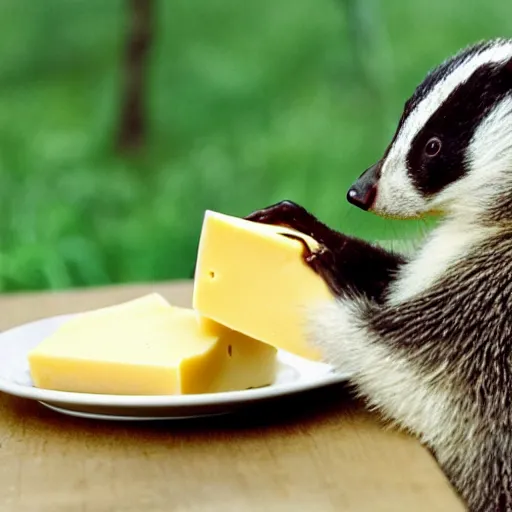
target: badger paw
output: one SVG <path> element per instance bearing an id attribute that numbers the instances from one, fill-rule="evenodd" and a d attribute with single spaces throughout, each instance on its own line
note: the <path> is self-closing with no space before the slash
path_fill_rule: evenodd
<path id="1" fill-rule="evenodd" d="M 303 207 L 289 200 L 285 200 L 268 207 L 256 211 L 245 217 L 246 220 L 252 221 L 260 223 L 285 226 L 315 238 L 318 230 L 318 220 Z"/>

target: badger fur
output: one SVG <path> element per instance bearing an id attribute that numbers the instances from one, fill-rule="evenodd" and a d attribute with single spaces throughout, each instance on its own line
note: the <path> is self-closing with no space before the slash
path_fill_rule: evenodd
<path id="1" fill-rule="evenodd" d="M 441 220 L 414 255 L 406 257 L 330 229 L 302 207 L 287 200 L 250 214 L 247 219 L 259 222 L 290 226 L 319 240 L 322 249 L 313 253 L 305 248 L 304 259 L 328 284 L 336 297 L 330 303 L 314 305 L 306 319 L 312 342 L 322 349 L 326 359 L 336 368 L 352 371 L 355 389 L 386 417 L 416 435 L 429 448 L 470 512 L 512 511 L 512 41 L 501 39 L 481 42 L 465 49 L 431 71 L 406 103 L 396 133 L 380 161 L 362 174 L 347 193 L 348 202 L 376 214 L 393 218 L 416 218 L 431 214 L 441 214 Z"/>

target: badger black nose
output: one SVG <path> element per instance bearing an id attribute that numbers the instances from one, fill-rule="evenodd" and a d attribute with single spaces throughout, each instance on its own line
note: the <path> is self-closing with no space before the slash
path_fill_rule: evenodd
<path id="1" fill-rule="evenodd" d="M 366 170 L 356 181 L 349 190 L 347 194 L 347 200 L 352 204 L 364 210 L 369 210 L 375 201 L 377 190 L 377 183 L 380 173 L 381 164 L 379 162 Z"/>
<path id="2" fill-rule="evenodd" d="M 368 210 L 372 205 L 375 199 L 376 193 L 376 187 L 374 186 L 364 188 L 359 186 L 358 186 L 357 181 L 349 190 L 347 194 L 347 200 L 352 204 L 364 210 Z"/>

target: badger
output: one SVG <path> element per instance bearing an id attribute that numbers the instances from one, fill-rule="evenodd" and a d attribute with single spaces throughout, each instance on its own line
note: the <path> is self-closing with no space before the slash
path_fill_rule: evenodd
<path id="1" fill-rule="evenodd" d="M 304 315 L 308 336 L 334 368 L 351 372 L 355 391 L 386 419 L 416 436 L 428 448 L 467 509 L 473 512 L 512 511 L 512 40 L 496 39 L 471 44 L 430 71 L 406 102 L 395 134 L 379 161 L 362 173 L 348 190 L 346 200 L 362 210 L 393 219 L 411 219 L 435 215 L 439 220 L 412 254 L 403 254 L 333 230 L 296 202 L 285 200 L 249 214 L 246 219 L 256 222 L 288 226 L 319 241 L 319 250 L 304 247 L 303 260 L 326 282 L 333 294 L 333 300 L 311 306 Z"/>

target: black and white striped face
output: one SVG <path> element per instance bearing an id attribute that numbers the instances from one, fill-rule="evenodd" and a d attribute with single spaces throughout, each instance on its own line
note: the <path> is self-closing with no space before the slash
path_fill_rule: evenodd
<path id="1" fill-rule="evenodd" d="M 418 217 L 430 212 L 443 212 L 458 208 L 477 207 L 483 201 L 492 200 L 500 191 L 500 185 L 512 182 L 512 40 L 494 40 L 469 47 L 434 69 L 418 87 L 406 104 L 395 135 L 382 159 L 360 176 L 348 192 L 348 200 L 355 205 L 380 215 L 401 218 Z"/>

